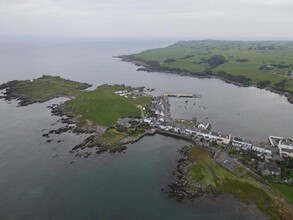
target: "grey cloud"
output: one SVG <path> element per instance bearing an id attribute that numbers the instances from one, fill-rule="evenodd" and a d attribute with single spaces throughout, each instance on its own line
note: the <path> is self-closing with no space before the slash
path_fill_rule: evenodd
<path id="1" fill-rule="evenodd" d="M 207 0 L 203 1 L 195 0 L 150 0 L 146 1 L 132 0 L 109 0 L 105 1 L 97 0 L 0 0 L 0 35 L 44 35 L 106 37 L 106 36 L 117 37 L 178 37 L 201 38 L 219 38 L 232 36 L 236 38 L 262 37 L 281 38 L 293 39 L 293 32 L 290 27 L 293 23 L 293 16 L 291 11 L 293 8 L 293 0 Z"/>

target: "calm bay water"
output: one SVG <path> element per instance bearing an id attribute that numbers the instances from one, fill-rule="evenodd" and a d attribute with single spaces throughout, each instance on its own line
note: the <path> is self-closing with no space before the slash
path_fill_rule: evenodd
<path id="1" fill-rule="evenodd" d="M 41 136 L 47 130 L 62 126 L 57 122 L 58 117 L 50 116 L 50 110 L 45 107 L 52 103 L 58 103 L 65 99 L 56 99 L 49 102 L 18 108 L 16 101 L 9 104 L 0 99 L 0 213 L 1 219 L 235 219 L 257 219 L 264 217 L 252 207 L 247 209 L 231 196 L 223 196 L 214 201 L 204 198 L 197 201 L 195 207 L 188 204 L 178 204 L 169 198 L 160 190 L 166 187 L 172 177 L 171 172 L 174 167 L 179 147 L 188 143 L 159 135 L 144 138 L 139 142 L 129 147 L 125 154 L 93 156 L 87 159 L 75 157 L 67 152 L 85 137 L 71 134 L 54 135 L 52 143 L 46 143 L 46 139 Z M 72 41 L 0 42 L 0 83 L 15 79 L 29 79 L 38 77 L 43 74 L 59 75 L 66 78 L 91 83 L 95 86 L 105 83 L 122 83 L 133 86 L 144 86 L 156 89 L 155 94 L 166 92 L 189 92 L 202 94 L 203 98 L 190 101 L 187 110 L 172 99 L 172 114 L 181 118 L 209 118 L 214 129 L 247 138 L 266 139 L 270 134 L 289 136 L 293 135 L 292 107 L 284 97 L 254 88 L 239 88 L 214 79 L 199 79 L 161 73 L 136 72 L 136 67 L 128 63 L 121 62 L 111 56 L 138 52 L 145 49 L 168 45 L 172 42 L 140 41 Z M 179 100 L 183 105 L 184 100 Z M 61 144 L 56 142 L 62 140 Z"/>
<path id="2" fill-rule="evenodd" d="M 293 136 L 293 105 L 287 102 L 287 99 L 283 96 L 255 88 L 242 88 L 214 79 L 200 79 L 189 77 L 184 77 L 172 74 L 137 72 L 137 67 L 131 64 L 122 62 L 112 56 L 135 53 L 147 49 L 167 46 L 173 42 L 151 41 L 129 41 L 125 40 L 117 41 L 64 41 L 60 40 L 42 41 L 33 42 L 28 41 L 23 43 L 15 42 L 0 42 L 0 83 L 15 79 L 27 79 L 36 78 L 43 74 L 59 75 L 63 77 L 93 84 L 93 88 L 104 83 L 114 83 L 135 86 L 144 86 L 157 89 L 154 94 L 160 95 L 164 92 L 193 93 L 201 94 L 204 98 L 194 100 L 196 104 L 187 109 L 181 108 L 173 102 L 171 110 L 173 115 L 177 117 L 190 119 L 195 116 L 201 120 L 207 117 L 215 130 L 246 138 L 266 140 L 270 135 Z M 206 106 L 204 108 L 198 106 Z"/>

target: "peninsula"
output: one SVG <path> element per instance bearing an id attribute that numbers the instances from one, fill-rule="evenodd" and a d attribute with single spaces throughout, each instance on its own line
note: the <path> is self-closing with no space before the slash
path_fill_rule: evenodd
<path id="1" fill-rule="evenodd" d="M 287 97 L 289 102 L 293 103 L 293 42 L 281 41 L 229 41 L 204 40 L 200 41 L 181 41 L 165 48 L 147 50 L 137 54 L 129 55 L 119 56 L 123 61 L 132 62 L 139 66 L 138 71 L 157 71 L 166 72 L 197 77 L 210 77 L 219 78 L 229 83 L 233 83 L 240 86 L 255 86 L 261 88 L 267 89 L 273 92 L 282 94 Z"/>
<path id="2" fill-rule="evenodd" d="M 61 121 L 68 125 L 56 130 L 52 130 L 42 136 L 50 138 L 50 134 L 58 134 L 70 131 L 78 133 L 87 133 L 92 134 L 84 142 L 74 147 L 72 152 L 81 148 L 90 147 L 97 147 L 97 154 L 108 150 L 114 152 L 124 150 L 126 144 L 136 141 L 144 135 L 153 133 L 151 127 L 143 123 L 142 116 L 146 114 L 145 107 L 149 105 L 151 98 L 144 93 L 144 88 L 134 88 L 121 85 L 102 85 L 92 91 L 83 91 L 92 85 L 63 79 L 58 76 L 44 76 L 37 79 L 20 81 L 14 80 L 0 85 L 0 89 L 7 89 L 2 98 L 7 100 L 18 99 L 20 106 L 24 106 L 38 102 L 43 102 L 58 97 L 67 97 L 71 99 L 60 105 L 55 105 L 51 106 L 53 115 L 61 116 Z"/>
<path id="3" fill-rule="evenodd" d="M 43 102 L 51 98 L 64 96 L 71 98 L 62 104 L 50 106 L 52 113 L 61 117 L 61 121 L 68 125 L 42 135 L 50 140 L 50 135 L 70 131 L 78 133 L 90 133 L 84 142 L 72 148 L 71 152 L 77 157 L 88 157 L 93 153 L 86 150 L 92 150 L 99 154 L 105 152 L 121 152 L 125 150 L 127 144 L 137 141 L 145 135 L 152 135 L 157 132 L 163 135 L 167 135 L 190 141 L 191 146 L 186 146 L 179 150 L 180 157 L 173 172 L 174 180 L 165 191 L 169 197 L 176 198 L 179 203 L 185 199 L 193 199 L 204 194 L 215 196 L 222 192 L 232 194 L 244 203 L 253 203 L 264 213 L 273 219 L 292 219 L 292 180 L 293 175 L 291 153 L 285 154 L 275 148 L 261 145 L 252 141 L 217 132 L 209 131 L 211 127 L 209 123 L 198 122 L 194 119 L 189 121 L 172 118 L 170 111 L 169 97 L 196 99 L 203 97 L 199 94 L 185 94 L 165 93 L 161 96 L 151 96 L 147 94 L 148 89 L 141 87 L 134 88 L 123 85 L 102 85 L 91 91 L 83 91 L 91 85 L 67 80 L 53 76 L 44 76 L 36 80 L 13 81 L 0 85 L 0 89 L 7 89 L 2 98 L 8 100 L 19 99 L 23 106 L 38 102 Z M 188 106 L 188 100 L 184 103 Z"/>

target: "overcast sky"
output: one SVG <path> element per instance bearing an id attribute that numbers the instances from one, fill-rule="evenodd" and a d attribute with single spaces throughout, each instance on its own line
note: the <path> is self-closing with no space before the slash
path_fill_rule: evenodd
<path id="1" fill-rule="evenodd" d="M 139 37 L 143 38 L 152 37 L 191 38 L 197 39 L 206 38 L 218 39 L 222 38 L 241 39 L 286 39 L 293 40 L 293 0 L 0 0 L 0 35 L 9 36 L 21 36 L 25 35 L 32 36 L 59 36 L 82 37 Z"/>

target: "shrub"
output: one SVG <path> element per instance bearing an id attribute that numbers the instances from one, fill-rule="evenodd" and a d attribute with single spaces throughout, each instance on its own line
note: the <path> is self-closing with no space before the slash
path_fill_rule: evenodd
<path id="1" fill-rule="evenodd" d="M 243 62 L 241 63 L 248 62 L 249 62 L 249 60 L 244 58 L 240 58 L 235 61 L 239 62 Z"/>
<path id="2" fill-rule="evenodd" d="M 257 85 L 261 87 L 266 87 L 271 84 L 271 81 L 268 80 L 264 80 L 257 83 Z"/>
<path id="3" fill-rule="evenodd" d="M 171 63 L 176 61 L 177 60 L 172 58 L 168 58 L 163 62 L 166 63 Z"/>
<path id="4" fill-rule="evenodd" d="M 224 56 L 222 55 L 214 55 L 207 60 L 208 64 L 212 67 L 215 67 L 226 62 L 226 60 Z"/>

